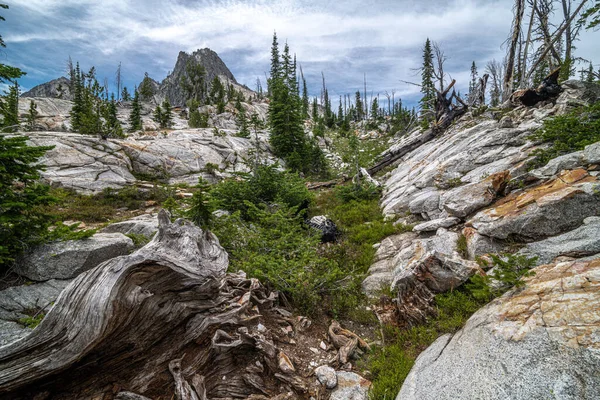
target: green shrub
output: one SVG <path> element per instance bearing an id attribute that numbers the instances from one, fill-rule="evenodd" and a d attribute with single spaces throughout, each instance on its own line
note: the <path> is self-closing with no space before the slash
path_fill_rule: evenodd
<path id="1" fill-rule="evenodd" d="M 136 248 L 140 248 L 144 246 L 148 243 L 149 243 L 151 239 L 146 236 L 142 234 L 129 233 L 129 234 L 124 235 L 128 237 L 133 241 L 134 245 Z"/>
<path id="2" fill-rule="evenodd" d="M 550 160 L 559 156 L 584 149 L 588 145 L 600 141 L 600 101 L 590 106 L 579 108 L 567 114 L 545 120 L 542 127 L 535 133 L 530 138 L 544 143 L 548 143 L 549 147 L 542 149 L 538 149 L 533 152 L 535 159 L 529 164 L 529 168 L 532 169 L 545 165 Z"/>
<path id="3" fill-rule="evenodd" d="M 72 240 L 80 240 L 88 238 L 94 235 L 97 231 L 97 229 L 84 229 L 78 230 L 81 223 L 77 223 L 70 225 L 66 225 L 62 222 L 58 221 L 55 225 L 53 230 L 48 232 L 48 233 L 45 237 L 46 240 L 53 241 L 57 240 L 61 241 Z"/>
<path id="4" fill-rule="evenodd" d="M 214 186 L 210 193 L 215 207 L 227 210 L 231 212 L 240 211 L 245 219 L 251 219 L 247 202 L 256 206 L 263 205 L 281 204 L 291 207 L 295 207 L 299 210 L 306 209 L 312 201 L 313 196 L 306 187 L 303 180 L 295 173 L 279 171 L 276 166 L 259 165 L 253 174 L 239 174 L 236 179 L 229 179 Z"/>
<path id="5" fill-rule="evenodd" d="M 348 202 L 354 200 L 360 201 L 361 200 L 368 200 L 379 199 L 382 189 L 374 185 L 368 184 L 356 185 L 355 183 L 350 185 L 341 185 L 335 188 L 335 195 L 340 198 L 343 202 Z"/>
<path id="6" fill-rule="evenodd" d="M 190 128 L 207 128 L 208 126 L 208 121 L 209 117 L 207 113 L 200 113 L 197 109 L 192 111 L 191 110 L 189 119 L 188 124 Z"/>
<path id="7" fill-rule="evenodd" d="M 530 270 L 536 265 L 537 257 L 529 258 L 523 255 L 511 254 L 506 254 L 502 255 L 490 255 L 493 268 L 490 273 L 483 275 L 477 274 L 471 277 L 466 286 L 471 292 L 474 297 L 480 300 L 489 301 L 496 297 L 500 296 L 513 287 L 522 287 L 524 284 L 523 278 L 534 275 L 534 272 Z"/>
<path id="8" fill-rule="evenodd" d="M 251 277 L 258 278 L 264 283 L 284 293 L 302 313 L 312 314 L 318 311 L 322 296 L 345 289 L 339 284 L 347 274 L 335 260 L 328 259 L 319 254 L 320 236 L 302 226 L 303 217 L 296 208 L 281 206 L 271 210 L 266 207 L 258 207 L 247 201 L 248 212 L 252 214 L 252 222 L 245 221 L 240 210 L 229 216 L 220 217 L 216 220 L 213 229 L 223 246 L 229 253 L 231 271 L 243 270 Z"/>

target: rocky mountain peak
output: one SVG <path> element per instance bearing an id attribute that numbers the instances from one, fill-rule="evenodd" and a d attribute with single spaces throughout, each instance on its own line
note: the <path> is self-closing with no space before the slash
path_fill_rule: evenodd
<path id="1" fill-rule="evenodd" d="M 67 100 L 72 100 L 73 96 L 70 92 L 70 80 L 65 77 L 60 77 L 60 78 L 38 85 L 34 87 L 30 90 L 22 94 L 21 97 L 42 97 L 57 98 Z"/>
<path id="2" fill-rule="evenodd" d="M 185 96 L 181 88 L 181 80 L 186 74 L 186 68 L 189 63 L 200 64 L 205 68 L 206 74 L 206 83 L 209 84 L 215 77 L 219 77 L 223 81 L 237 85 L 237 81 L 226 65 L 216 52 L 208 48 L 204 48 L 197 50 L 191 54 L 181 51 L 178 56 L 175 66 L 171 73 L 161 82 L 155 94 L 155 100 L 158 102 L 167 98 L 171 104 L 180 106 L 185 104 Z"/>

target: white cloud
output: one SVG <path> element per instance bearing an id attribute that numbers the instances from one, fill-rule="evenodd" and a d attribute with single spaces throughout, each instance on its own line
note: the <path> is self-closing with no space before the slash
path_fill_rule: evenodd
<path id="1" fill-rule="evenodd" d="M 22 11 L 21 19 L 5 37 L 10 46 L 36 51 L 34 45 L 48 45 L 65 54 L 54 54 L 61 72 L 64 58 L 73 51 L 85 65 L 115 64 L 120 61 L 137 69 L 131 72 L 139 82 L 145 69 L 160 80 L 174 64 L 178 50 L 190 51 L 208 46 L 224 57 L 239 81 L 254 87 L 254 79 L 268 69 L 270 43 L 273 31 L 277 31 L 281 45 L 286 39 L 304 67 L 306 75 L 316 77 L 324 70 L 333 93 L 353 91 L 361 83 L 364 71 L 376 91 L 395 88 L 407 95 L 413 94 L 418 88 L 402 85 L 400 79 L 415 80 L 410 69 L 420 64 L 420 49 L 427 36 L 441 43 L 446 50 L 452 75 L 462 79 L 474 59 L 482 69 L 486 60 L 504 56 L 500 46 L 508 34 L 512 16 L 512 0 L 435 0 L 431 1 L 395 0 L 351 0 L 328 5 L 316 0 L 252 0 L 198 1 L 152 0 L 146 1 L 16 0 L 10 8 Z M 585 33 L 586 43 L 579 43 L 582 56 L 590 58 L 600 55 Z M 315 90 L 321 84 L 317 82 L 309 82 Z M 460 82 L 458 87 L 466 87 L 467 82 Z"/>

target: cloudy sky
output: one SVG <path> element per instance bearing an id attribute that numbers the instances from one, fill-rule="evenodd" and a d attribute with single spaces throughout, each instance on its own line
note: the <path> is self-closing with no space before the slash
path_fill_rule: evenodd
<path id="1" fill-rule="evenodd" d="M 439 43 L 448 57 L 446 69 L 458 82 L 459 89 L 466 92 L 470 64 L 474 60 L 481 69 L 488 60 L 503 58 L 506 49 L 502 47 L 510 29 L 512 0 L 351 0 L 326 2 L 321 0 L 102 0 L 7 0 L 11 9 L 1 11 L 6 20 L 0 23 L 0 32 L 8 46 L 0 55 L 3 63 L 17 66 L 27 72 L 20 85 L 27 89 L 65 74 L 66 61 L 69 55 L 86 69 L 95 65 L 101 82 L 106 75 L 112 85 L 117 64 L 122 61 L 125 82 L 130 88 L 141 80 L 145 72 L 160 82 L 173 67 L 179 51 L 191 52 L 199 48 L 209 47 L 217 52 L 229 67 L 238 81 L 254 89 L 257 76 L 264 82 L 264 74 L 269 68 L 270 46 L 274 30 L 281 42 L 287 40 L 303 68 L 312 94 L 318 94 L 323 70 L 331 95 L 351 93 L 362 87 L 363 73 L 367 76 L 368 91 L 377 94 L 393 90 L 409 104 L 418 98 L 418 88 L 405 84 L 400 80 L 419 81 L 413 70 L 421 64 L 421 49 L 427 36 Z M 600 32 L 583 32 L 576 55 L 600 62 L 600 47 L 594 44 L 600 37 Z"/>

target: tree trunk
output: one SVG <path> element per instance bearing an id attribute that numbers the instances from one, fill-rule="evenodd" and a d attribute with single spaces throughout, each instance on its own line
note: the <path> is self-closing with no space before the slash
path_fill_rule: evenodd
<path id="1" fill-rule="evenodd" d="M 507 58 L 507 62 L 503 86 L 503 101 L 507 100 L 513 91 L 514 70 L 516 53 L 519 40 L 522 20 L 524 12 L 524 0 L 516 0 L 515 7 L 515 13 L 512 32 L 511 42 Z"/>
<path id="2" fill-rule="evenodd" d="M 274 395 L 290 389 L 289 380 L 297 387 L 309 388 L 307 379 L 287 370 L 279 380 L 278 356 L 281 352 L 273 340 L 285 341 L 281 334 L 281 326 L 288 326 L 291 314 L 273 306 L 278 298 L 277 292 L 270 292 L 255 279 L 248 279 L 242 274 L 226 274 L 229 257 L 213 235 L 181 220 L 171 223 L 166 211 L 159 213 L 159 232 L 147 246 L 128 256 L 114 258 L 79 276 L 63 291 L 47 316 L 29 336 L 0 348 L 0 399 L 134 399 L 138 393 L 151 398 L 191 400 L 213 398 L 244 398 L 254 394 Z M 266 326 L 267 330 L 257 328 L 259 321 Z"/>

